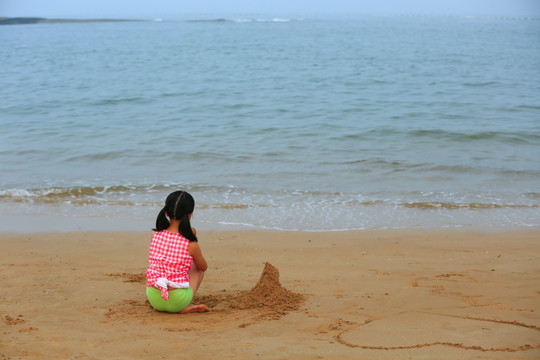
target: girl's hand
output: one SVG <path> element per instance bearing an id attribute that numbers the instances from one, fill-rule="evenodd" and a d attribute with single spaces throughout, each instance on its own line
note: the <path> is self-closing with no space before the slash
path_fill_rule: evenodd
<path id="1" fill-rule="evenodd" d="M 196 229 L 192 227 L 192 231 L 195 236 L 196 236 Z"/>

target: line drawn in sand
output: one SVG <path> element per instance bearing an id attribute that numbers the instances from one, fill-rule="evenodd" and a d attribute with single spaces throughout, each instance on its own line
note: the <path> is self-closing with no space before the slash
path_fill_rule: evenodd
<path id="1" fill-rule="evenodd" d="M 540 348 L 540 344 L 533 344 L 538 338 L 539 327 L 515 321 L 508 321 L 475 317 L 414 311 L 397 314 L 393 316 L 382 318 L 371 318 L 359 323 L 339 319 L 337 324 L 330 327 L 338 332 L 333 336 L 337 342 L 348 347 L 373 350 L 399 350 L 420 348 L 434 346 L 446 346 L 463 349 L 487 352 L 510 352 L 525 351 Z M 512 333 L 516 335 L 516 331 L 520 332 L 519 336 L 513 336 L 521 341 L 532 343 L 515 344 L 507 334 Z M 489 342 L 500 344 L 503 346 L 490 346 Z M 354 341 L 352 338 L 362 339 L 362 343 Z M 393 328 L 393 334 L 389 335 L 388 328 Z M 490 336 L 481 336 L 486 332 L 490 332 Z M 454 338 L 450 341 L 439 337 Z M 471 340 L 479 343 L 467 344 Z"/>

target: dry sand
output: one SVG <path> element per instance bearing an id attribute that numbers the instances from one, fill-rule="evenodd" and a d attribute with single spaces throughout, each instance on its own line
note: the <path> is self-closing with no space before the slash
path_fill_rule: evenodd
<path id="1" fill-rule="evenodd" d="M 113 233 L 1 234 L 0 359 L 167 359 L 171 358 L 230 359 L 540 359 L 540 231 L 487 232 L 427 231 L 336 232 L 328 233 L 277 232 L 199 232 L 200 244 L 210 265 L 196 300 L 213 307 L 212 313 L 179 315 L 155 312 L 146 302 L 144 279 L 150 233 Z"/>

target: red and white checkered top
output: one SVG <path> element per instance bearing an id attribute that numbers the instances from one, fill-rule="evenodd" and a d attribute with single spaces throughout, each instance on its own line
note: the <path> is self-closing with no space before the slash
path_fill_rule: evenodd
<path id="1" fill-rule="evenodd" d="M 149 267 L 146 273 L 147 279 L 146 286 L 155 286 L 157 279 L 164 278 L 171 282 L 179 283 L 188 282 L 189 278 L 188 272 L 192 265 L 192 256 L 189 255 L 188 250 L 189 240 L 177 233 L 173 233 L 165 230 L 154 233 L 150 244 L 149 255 Z"/>

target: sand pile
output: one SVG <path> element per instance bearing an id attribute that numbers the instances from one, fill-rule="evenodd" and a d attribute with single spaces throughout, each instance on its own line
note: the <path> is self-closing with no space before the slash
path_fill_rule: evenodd
<path id="1" fill-rule="evenodd" d="M 267 262 L 257 284 L 250 290 L 235 297 L 229 304 L 231 308 L 244 310 L 245 309 L 264 309 L 279 317 L 290 311 L 297 310 L 303 304 L 304 300 L 303 295 L 295 293 L 284 288 L 279 281 L 279 272 L 277 268 Z"/>
<path id="2" fill-rule="evenodd" d="M 291 311 L 297 311 L 304 303 L 305 299 L 303 295 L 288 290 L 283 287 L 279 280 L 279 272 L 277 268 L 267 262 L 257 283 L 251 290 L 225 294 L 197 296 L 193 303 L 205 304 L 214 310 L 211 314 L 216 314 L 221 311 L 246 310 L 255 317 L 238 326 L 243 327 L 262 321 L 269 320 L 277 320 Z"/>

